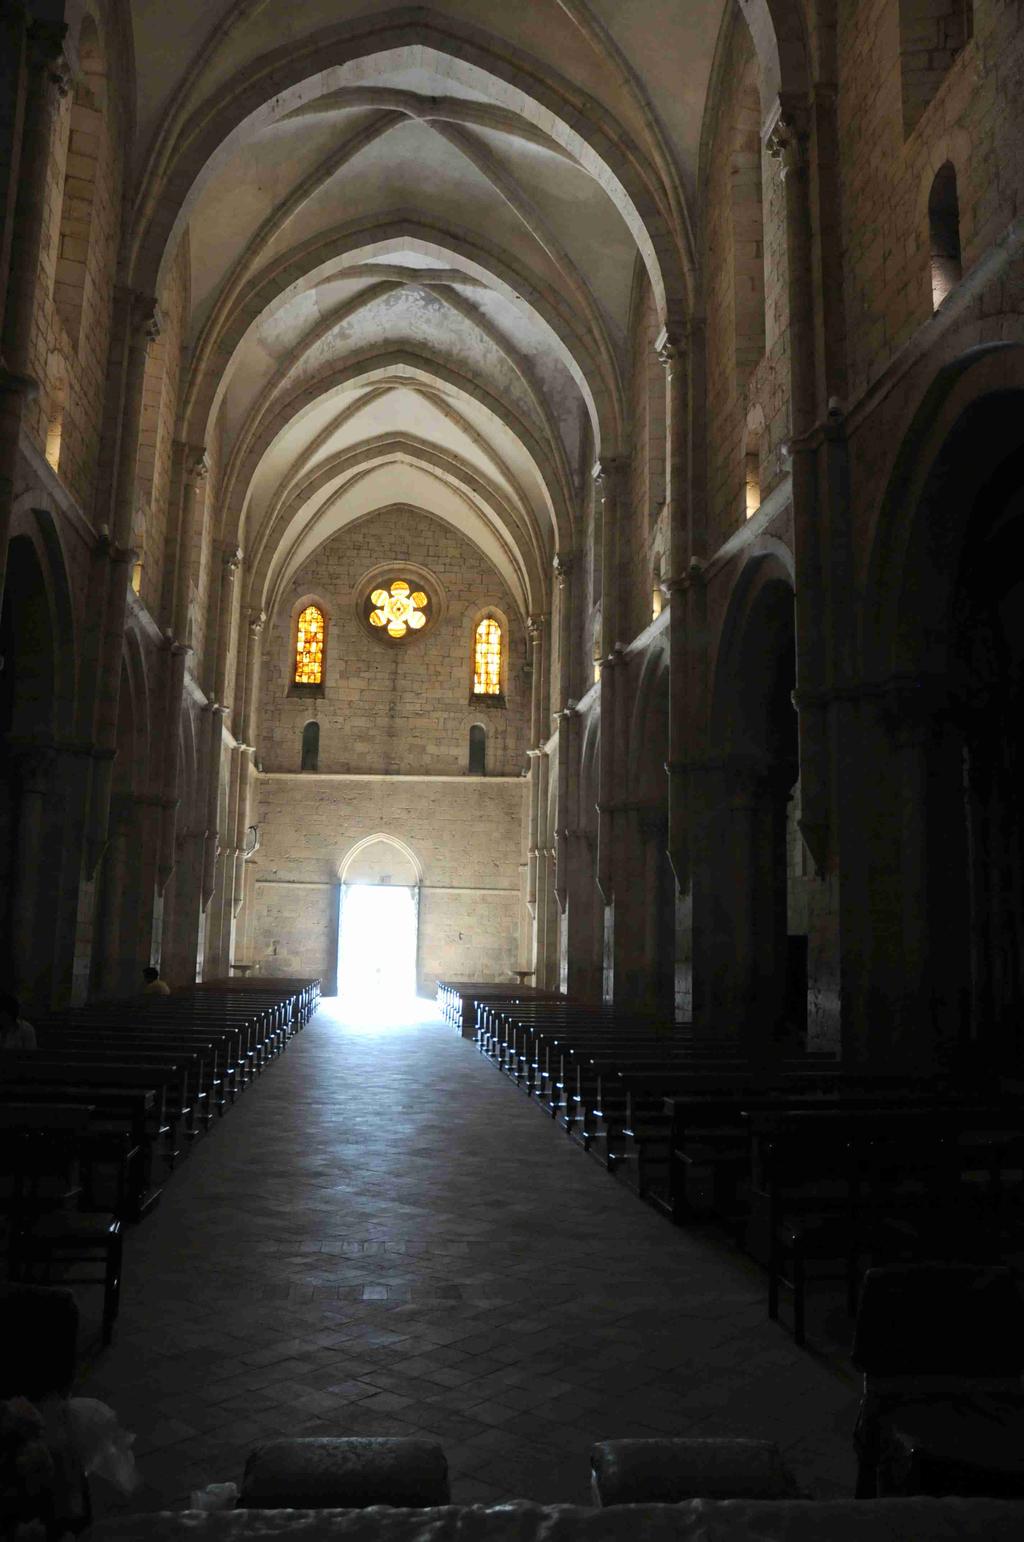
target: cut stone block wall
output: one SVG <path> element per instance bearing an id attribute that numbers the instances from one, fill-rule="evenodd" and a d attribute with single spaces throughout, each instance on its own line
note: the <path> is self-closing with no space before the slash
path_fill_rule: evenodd
<path id="1" fill-rule="evenodd" d="M 183 239 L 172 263 L 160 298 L 161 336 L 150 345 L 146 367 L 137 477 L 139 506 L 144 512 L 144 526 L 138 541 L 142 564 L 140 595 L 152 615 L 165 625 L 173 619 L 163 611 L 162 598 L 165 592 L 164 564 L 166 551 L 172 455 L 182 358 L 182 339 L 188 304 L 189 253 L 187 239 Z"/>
<path id="2" fill-rule="evenodd" d="M 517 954 L 521 827 L 527 782 L 518 778 L 469 779 L 428 777 L 262 775 L 259 780 L 260 849 L 250 864 L 255 879 L 253 959 L 264 974 L 316 973 L 330 983 L 336 967 L 338 890 L 347 857 L 366 838 L 383 833 L 397 843 L 388 862 L 386 845 L 373 845 L 380 872 L 367 873 L 365 861 L 350 871 L 360 878 L 409 882 L 409 851 L 420 872 L 419 986 L 429 994 L 437 977 L 508 980 L 520 961 Z"/>
<path id="3" fill-rule="evenodd" d="M 619 541 L 621 637 L 624 642 L 637 635 L 651 620 L 655 537 L 658 517 L 665 499 L 665 372 L 656 355 L 655 346 L 660 330 L 655 302 L 645 274 L 639 281 L 641 291 L 634 306 L 631 379 L 633 440 L 629 480 L 630 498 L 621 527 Z"/>
<path id="4" fill-rule="evenodd" d="M 332 538 L 299 570 L 263 639 L 259 753 L 264 771 L 292 771 L 300 769 L 302 728 L 309 719 L 320 722 L 320 771 L 457 775 L 467 772 L 469 726 L 480 721 L 487 731 L 487 774 L 519 774 L 528 737 L 530 686 L 522 668 L 525 656 L 523 630 L 508 590 L 480 552 L 448 525 L 419 512 L 401 508 L 371 516 Z M 371 636 L 356 613 L 355 586 L 377 564 L 417 563 L 438 577 L 448 603 L 444 614 L 422 634 L 396 642 Z M 504 707 L 470 697 L 473 624 L 480 611 L 494 605 L 509 621 L 507 686 Z M 325 609 L 327 624 L 323 696 L 295 695 L 290 688 L 294 670 L 293 610 L 305 598 L 313 598 Z"/>
<path id="5" fill-rule="evenodd" d="M 839 74 L 837 102 L 841 153 L 843 239 L 851 402 L 872 383 L 931 315 L 932 301 L 927 200 L 934 174 L 949 159 L 957 174 L 963 266 L 965 277 L 1019 215 L 1024 194 L 1024 157 L 1021 153 L 1019 113 L 1010 107 L 1024 92 L 1024 36 L 1019 5 L 1002 3 L 979 5 L 974 12 L 974 36 L 954 57 L 946 50 L 937 76 L 929 80 L 927 105 L 921 108 L 911 131 L 905 131 L 902 67 L 912 69 L 912 59 L 901 53 L 900 8 L 893 0 L 853 0 L 837 9 Z"/>
<path id="6" fill-rule="evenodd" d="M 718 98 L 713 107 L 713 128 L 706 168 L 707 196 L 704 229 L 704 257 L 708 289 L 707 316 L 707 451 L 709 548 L 714 551 L 746 518 L 747 448 L 756 449 L 756 473 L 762 499 L 781 478 L 779 448 L 789 431 L 788 372 L 788 310 L 783 188 L 776 163 L 763 152 L 758 125 L 758 71 L 749 32 L 740 20 L 732 29 Z M 763 303 L 763 325 L 759 326 L 754 311 Z M 761 181 L 760 209 L 755 192 L 758 175 Z M 748 433 L 748 422 L 759 425 L 756 434 Z"/>
<path id="7" fill-rule="evenodd" d="M 96 496 L 117 248 L 121 232 L 121 191 L 124 166 L 123 101 L 112 89 L 104 113 L 88 109 L 85 97 L 68 94 L 61 102 L 54 127 L 53 148 L 45 190 L 44 237 L 41 259 L 45 296 L 35 318 L 31 350 L 31 373 L 44 386 L 26 409 L 24 420 L 28 433 L 59 471 L 61 479 L 81 508 L 91 514 Z"/>

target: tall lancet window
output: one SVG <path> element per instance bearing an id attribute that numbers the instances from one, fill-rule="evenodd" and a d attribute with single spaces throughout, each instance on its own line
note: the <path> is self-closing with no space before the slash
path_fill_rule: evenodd
<path id="1" fill-rule="evenodd" d="M 503 653 L 503 641 L 501 625 L 492 617 L 485 617 L 478 625 L 475 632 L 473 694 L 479 696 L 497 696 L 501 694 L 501 684 Z"/>
<path id="2" fill-rule="evenodd" d="M 296 623 L 294 683 L 298 685 L 321 685 L 323 680 L 325 632 L 325 622 L 323 613 L 316 605 L 309 605 L 301 612 Z"/>

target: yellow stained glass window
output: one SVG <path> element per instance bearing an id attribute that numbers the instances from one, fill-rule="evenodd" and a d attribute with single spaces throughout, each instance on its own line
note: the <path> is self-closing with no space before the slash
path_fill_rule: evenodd
<path id="1" fill-rule="evenodd" d="M 479 695 L 499 695 L 501 691 L 502 631 L 498 622 L 492 618 L 484 618 L 477 627 L 475 636 L 473 693 Z"/>
<path id="2" fill-rule="evenodd" d="M 374 590 L 369 599 L 374 608 L 369 615 L 370 626 L 386 629 L 388 635 L 396 639 L 403 637 L 410 631 L 419 631 L 427 622 L 425 611 L 429 604 L 429 597 L 422 591 L 412 591 L 406 580 L 396 579 L 388 589 L 380 588 Z"/>
<path id="3" fill-rule="evenodd" d="M 305 685 L 318 685 L 322 683 L 325 633 L 325 623 L 323 613 L 313 604 L 303 610 L 298 619 L 296 631 L 296 657 L 294 683 Z"/>

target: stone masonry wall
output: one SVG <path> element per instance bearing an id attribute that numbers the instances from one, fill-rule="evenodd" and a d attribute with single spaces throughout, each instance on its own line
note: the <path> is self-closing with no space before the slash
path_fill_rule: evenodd
<path id="1" fill-rule="evenodd" d="M 45 196 L 45 235 L 42 254 L 45 302 L 37 309 L 31 351 L 31 373 L 45 385 L 26 413 L 26 427 L 42 451 L 49 447 L 62 480 L 84 511 L 92 512 L 96 489 L 117 247 L 120 238 L 125 114 L 115 83 L 113 60 L 108 60 L 107 100 L 101 111 L 89 105 L 83 92 L 70 92 L 62 101 L 56 125 Z M 63 278 L 75 274 L 80 326 L 78 338 L 72 340 L 56 296 Z M 89 195 L 88 242 L 82 241 L 73 217 L 84 200 L 79 194 Z M 59 422 L 59 457 L 54 451 L 54 424 Z"/>
<path id="2" fill-rule="evenodd" d="M 174 433 L 182 360 L 182 341 L 189 295 L 188 241 L 183 239 L 170 269 L 159 300 L 162 323 L 161 336 L 150 345 L 145 376 L 138 467 L 138 498 L 146 516 L 140 542 L 142 569 L 140 594 L 151 614 L 164 624 L 170 624 L 171 617 L 161 614 Z"/>
<path id="3" fill-rule="evenodd" d="M 261 687 L 259 750 L 261 767 L 268 771 L 298 771 L 303 727 L 310 719 L 320 723 L 319 771 L 463 775 L 467 770 L 469 728 L 476 721 L 485 725 L 487 774 L 519 774 L 529 730 L 529 679 L 523 675 L 524 636 L 507 589 L 485 558 L 450 526 L 416 511 L 396 510 L 374 515 L 332 538 L 299 570 L 271 625 L 265 629 Z M 437 576 L 448 600 L 445 614 L 422 634 L 399 643 L 371 636 L 356 614 L 355 586 L 376 564 L 394 562 L 396 571 L 411 560 Z M 510 621 L 506 706 L 493 706 L 470 699 L 473 623 L 480 610 L 496 605 Z M 327 613 L 325 680 L 323 696 L 297 695 L 289 689 L 293 674 L 293 613 L 299 600 L 314 597 Z"/>
<path id="4" fill-rule="evenodd" d="M 633 312 L 631 397 L 633 430 L 630 472 L 630 508 L 620 531 L 619 554 L 621 581 L 620 611 L 622 641 L 627 642 L 643 630 L 651 618 L 653 555 L 652 539 L 665 494 L 664 462 L 665 452 L 665 374 L 654 350 L 659 331 L 656 307 L 646 271 L 639 280 L 640 291 Z"/>
<path id="5" fill-rule="evenodd" d="M 264 775 L 259 778 L 260 849 L 250 864 L 255 880 L 253 957 L 264 974 L 315 973 L 330 981 L 336 968 L 338 889 L 346 854 L 359 842 L 381 832 L 403 842 L 414 854 L 422 869 L 419 948 L 419 988 L 429 993 L 437 977 L 505 979 L 517 965 L 520 830 L 527 782 L 517 778 L 471 779 L 416 777 Z M 405 881 L 405 860 L 397 848 L 391 867 L 395 882 Z"/>
<path id="6" fill-rule="evenodd" d="M 955 164 L 964 274 L 998 239 L 1021 208 L 1024 195 L 1024 156 L 1021 152 L 1019 103 L 1024 93 L 1024 27 L 1016 0 L 999 0 L 974 7 L 974 37 L 956 57 L 912 131 L 905 139 L 900 48 L 900 7 L 896 0 L 846 0 L 838 7 L 839 77 L 838 105 L 843 189 L 842 207 L 851 401 L 857 398 L 932 313 L 927 198 L 934 174 L 948 158 Z"/>
<path id="7" fill-rule="evenodd" d="M 774 163 L 760 149 L 760 100 L 756 62 L 748 29 L 739 19 L 731 31 L 707 162 L 704 213 L 704 259 L 707 289 L 707 418 L 709 429 L 707 452 L 709 549 L 713 551 L 744 522 L 748 421 L 755 425 L 761 498 L 780 478 L 779 446 L 789 432 L 788 373 L 788 315 L 782 183 Z M 751 273 L 756 262 L 757 212 L 750 185 L 757 172 L 750 159 L 761 156 L 761 224 L 764 303 L 763 353 L 759 360 L 751 326 Z"/>

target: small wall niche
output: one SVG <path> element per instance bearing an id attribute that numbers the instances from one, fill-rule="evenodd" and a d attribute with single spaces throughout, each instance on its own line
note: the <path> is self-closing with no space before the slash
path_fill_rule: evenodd
<path id="1" fill-rule="evenodd" d="M 480 724 L 475 724 L 470 727 L 469 736 L 468 771 L 469 775 L 482 776 L 486 775 L 486 728 Z"/>
<path id="2" fill-rule="evenodd" d="M 305 724 L 302 732 L 301 749 L 301 761 L 300 768 L 302 772 L 314 772 L 318 771 L 320 739 L 320 724 L 316 721 L 310 721 Z"/>
<path id="3" fill-rule="evenodd" d="M 946 161 L 937 172 L 933 181 L 928 202 L 930 268 L 933 309 L 937 309 L 962 277 L 963 271 L 960 232 L 959 206 L 956 171 L 951 161 Z"/>

